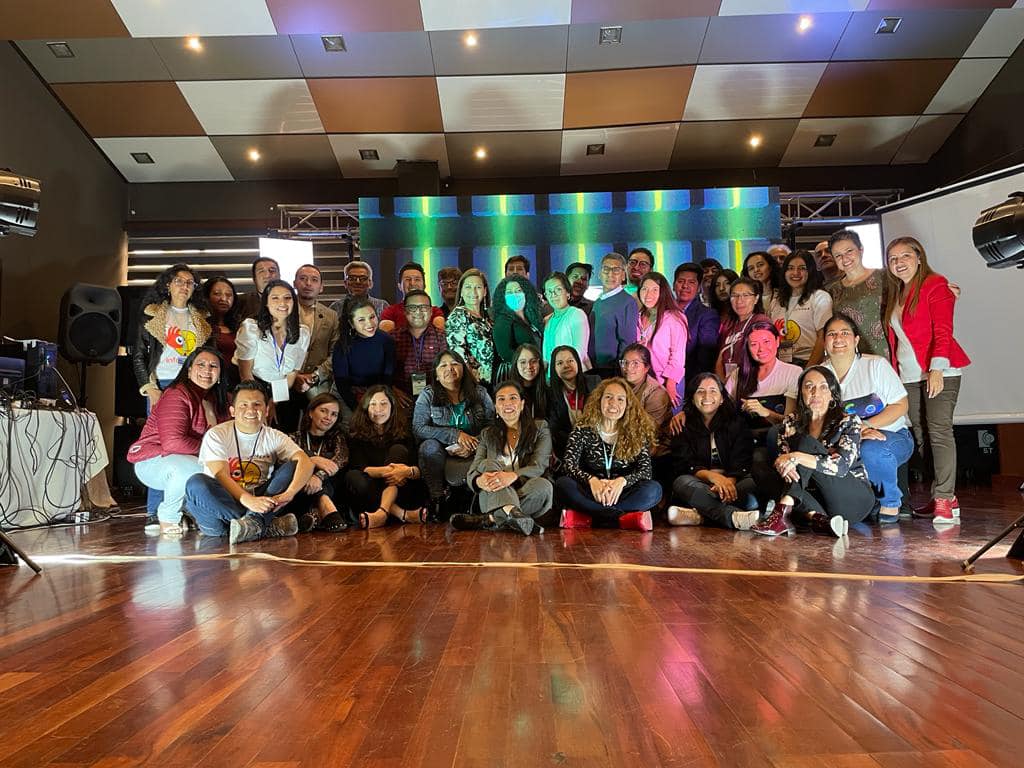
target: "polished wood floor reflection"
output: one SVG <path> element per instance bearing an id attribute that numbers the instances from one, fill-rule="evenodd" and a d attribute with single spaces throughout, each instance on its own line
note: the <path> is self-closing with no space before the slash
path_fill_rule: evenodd
<path id="1" fill-rule="evenodd" d="M 1024 509 L 1019 493 L 963 492 L 963 525 L 939 531 L 926 521 L 906 521 L 896 528 L 857 526 L 845 541 L 805 534 L 777 541 L 717 529 L 657 529 L 652 533 L 549 530 L 539 537 L 454 532 L 441 526 L 410 526 L 246 544 L 235 549 L 312 560 L 493 563 L 602 563 L 605 569 L 448 567 L 314 567 L 251 559 L 181 560 L 175 556 L 226 552 L 226 543 L 189 535 L 179 540 L 145 537 L 138 519 L 13 534 L 46 568 L 39 578 L 24 567 L 0 569 L 0 765 L 10 768 L 49 766 L 525 766 L 699 766 L 807 768 L 1020 766 L 1024 713 L 1024 584 L 888 583 L 880 581 L 639 572 L 617 566 L 631 564 L 879 575 L 955 575 L 959 562 Z M 1009 540 L 980 561 L 977 572 L 1021 574 L 1020 565 L 1003 557 Z M 126 563 L 67 561 L 73 554 L 169 556 Z"/>

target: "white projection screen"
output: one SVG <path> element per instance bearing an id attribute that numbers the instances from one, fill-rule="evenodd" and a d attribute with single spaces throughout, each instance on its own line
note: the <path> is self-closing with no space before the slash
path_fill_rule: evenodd
<path id="1" fill-rule="evenodd" d="M 1018 166 L 1012 174 L 981 179 L 926 195 L 916 202 L 913 198 L 883 209 L 881 221 L 884 241 L 907 235 L 918 238 L 924 245 L 931 267 L 961 287 L 962 293 L 956 305 L 954 333 L 973 363 L 965 369 L 955 417 L 957 424 L 975 424 L 1024 422 L 1024 346 L 1021 335 L 1024 330 L 1024 272 L 1016 269 L 989 269 L 973 245 L 972 228 L 981 211 L 1005 200 L 1008 195 L 1024 188 L 1024 166 Z"/>

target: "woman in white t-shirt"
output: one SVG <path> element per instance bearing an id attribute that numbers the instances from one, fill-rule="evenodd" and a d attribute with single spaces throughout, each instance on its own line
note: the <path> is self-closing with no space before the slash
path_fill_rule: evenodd
<path id="1" fill-rule="evenodd" d="M 785 416 L 794 412 L 796 407 L 797 385 L 801 370 L 798 366 L 778 360 L 778 352 L 780 343 L 779 332 L 771 321 L 755 321 L 747 328 L 742 341 L 744 352 L 738 368 L 729 378 L 726 383 L 727 392 L 734 397 L 743 412 L 747 415 L 753 430 L 765 429 L 781 422 Z"/>
<path id="2" fill-rule="evenodd" d="M 807 251 L 799 250 L 786 257 L 782 266 L 783 280 L 777 294 L 777 299 L 770 308 L 770 315 L 781 333 L 780 359 L 805 368 L 812 355 L 820 357 L 823 340 L 823 327 L 832 314 L 832 299 L 830 294 L 823 289 L 823 279 L 812 256 Z"/>

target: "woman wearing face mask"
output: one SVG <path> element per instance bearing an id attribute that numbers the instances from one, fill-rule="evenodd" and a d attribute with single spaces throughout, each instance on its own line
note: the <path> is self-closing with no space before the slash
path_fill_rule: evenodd
<path id="1" fill-rule="evenodd" d="M 722 325 L 719 335 L 719 355 L 716 364 L 716 372 L 722 380 L 727 380 L 738 367 L 745 352 L 743 338 L 749 326 L 754 322 L 771 322 L 763 307 L 761 299 L 761 284 L 748 278 L 740 277 L 730 285 L 730 306 L 728 319 Z"/>
<path id="2" fill-rule="evenodd" d="M 761 299 L 766 312 L 770 310 L 776 301 L 776 295 L 781 283 L 778 263 L 774 257 L 763 251 L 751 252 L 745 259 L 742 270 L 742 276 L 755 281 L 761 286 Z"/>
<path id="3" fill-rule="evenodd" d="M 782 268 L 783 282 L 778 291 L 777 300 L 769 313 L 783 337 L 778 356 L 781 360 L 805 367 L 810 357 L 820 357 L 823 341 L 823 326 L 832 314 L 832 299 L 829 293 L 822 288 L 822 278 L 812 257 L 807 251 L 799 250 L 785 257 Z"/>
<path id="4" fill-rule="evenodd" d="M 473 462 L 467 474 L 467 484 L 478 493 L 480 515 L 456 514 L 451 517 L 452 527 L 461 530 L 492 528 L 512 531 L 529 536 L 535 528 L 535 520 L 552 508 L 553 485 L 543 476 L 549 465 L 551 453 L 551 440 L 546 423 L 529 415 L 526 408 L 525 392 L 516 381 L 507 381 L 498 385 L 495 391 L 496 421 L 482 432 Z"/>
<path id="5" fill-rule="evenodd" d="M 720 380 L 714 373 L 697 374 L 691 379 L 684 408 L 687 417 L 682 432 L 673 439 L 671 448 L 674 464 L 673 498 L 678 505 L 667 509 L 669 524 L 680 526 L 698 525 L 706 521 L 726 528 L 748 530 L 757 522 L 759 515 L 755 481 L 749 476 L 753 461 L 753 437 Z"/>
<path id="6" fill-rule="evenodd" d="M 751 428 L 762 432 L 772 425 L 779 423 L 796 408 L 797 384 L 801 371 L 800 367 L 780 361 L 777 356 L 780 340 L 774 324 L 768 320 L 751 323 L 744 336 L 743 343 L 745 351 L 739 367 L 726 383 L 727 392 L 740 404 L 740 409 L 748 418 Z"/>
<path id="7" fill-rule="evenodd" d="M 181 522 L 186 482 L 193 475 L 203 471 L 198 459 L 199 449 L 203 436 L 209 428 L 228 419 L 227 388 L 222 376 L 223 360 L 216 350 L 204 347 L 190 353 L 170 386 L 166 388 L 150 414 L 139 438 L 128 450 L 127 460 L 134 464 L 137 476 L 148 488 L 161 491 L 163 496 L 157 510 L 161 533 L 174 535 L 183 533 Z"/>
<path id="8" fill-rule="evenodd" d="M 681 394 L 678 390 L 680 382 L 685 380 L 685 362 L 688 331 L 686 318 L 677 306 L 666 278 L 658 272 L 650 272 L 641 279 L 637 295 L 640 302 L 637 330 L 637 341 L 650 351 L 652 375 L 665 388 L 674 407 L 681 401 Z"/>
<path id="9" fill-rule="evenodd" d="M 572 289 L 566 275 L 560 272 L 553 272 L 544 283 L 545 296 L 553 312 L 544 319 L 542 360 L 550 360 L 553 350 L 560 346 L 569 346 L 582 351 L 582 371 L 589 371 L 592 366 L 588 357 L 586 357 L 590 339 L 590 330 L 589 319 L 584 311 L 569 304 L 572 293 Z M 551 378 L 552 373 L 549 369 L 547 378 Z"/>
<path id="10" fill-rule="evenodd" d="M 352 418 L 348 439 L 351 457 L 344 481 L 347 502 L 358 517 L 360 528 L 375 528 L 384 525 L 390 516 L 403 523 L 422 523 L 426 521 L 427 490 L 422 480 L 408 423 L 389 386 L 373 385 L 366 390 Z"/>
<path id="11" fill-rule="evenodd" d="M 884 317 L 893 363 L 909 394 L 909 414 L 918 448 L 923 452 L 926 427 L 933 462 L 934 476 L 931 503 L 918 513 L 932 513 L 936 522 L 953 523 L 959 521 L 959 504 L 955 492 L 956 468 L 956 448 L 953 431 L 953 416 L 960 387 L 962 369 L 970 364 L 970 359 L 953 336 L 955 300 L 947 280 L 930 268 L 923 245 L 912 237 L 901 237 L 892 241 L 886 249 L 888 294 L 889 300 Z"/>
<path id="12" fill-rule="evenodd" d="M 521 344 L 532 344 L 538 347 L 542 345 L 541 334 L 542 323 L 540 302 L 536 292 L 528 280 L 520 275 L 510 275 L 497 284 L 493 297 L 494 342 L 501 365 L 495 379 L 496 383 L 508 377 L 508 373 L 511 369 L 515 352 Z"/>
<path id="13" fill-rule="evenodd" d="M 514 353 L 510 374 L 507 380 L 516 382 L 521 387 L 527 413 L 530 417 L 544 419 L 547 413 L 549 398 L 549 394 L 543 362 L 540 357 L 540 351 L 534 344 L 523 344 Z"/>
<path id="14" fill-rule="evenodd" d="M 306 532 L 315 529 L 331 532 L 339 532 L 348 529 L 348 522 L 334 501 L 340 478 L 339 473 L 348 463 L 349 450 L 339 422 L 340 402 L 332 393 L 323 393 L 313 398 L 307 407 L 296 433 L 291 436 L 293 440 L 309 457 L 316 469 L 303 490 L 311 503 L 308 510 L 298 516 L 298 532 Z"/>
<path id="15" fill-rule="evenodd" d="M 551 373 L 549 386 L 547 419 L 552 438 L 553 452 L 557 459 L 561 461 L 569 435 L 581 415 L 587 398 L 601 380 L 595 375 L 584 375 L 579 355 L 575 348 L 568 346 L 558 346 L 552 352 L 550 366 Z"/>
<path id="16" fill-rule="evenodd" d="M 365 390 L 372 385 L 390 383 L 394 377 L 395 361 L 395 343 L 392 337 L 379 329 L 376 309 L 366 297 L 345 302 L 342 321 L 344 329 L 333 351 L 332 362 L 335 382 L 342 399 L 350 411 L 354 411 Z"/>
<path id="17" fill-rule="evenodd" d="M 457 304 L 448 316 L 445 329 L 447 346 L 464 360 L 476 381 L 486 386 L 491 385 L 497 362 L 495 358 L 494 330 L 490 314 L 490 302 L 486 277 L 479 269 L 472 268 L 465 271 L 459 280 Z"/>

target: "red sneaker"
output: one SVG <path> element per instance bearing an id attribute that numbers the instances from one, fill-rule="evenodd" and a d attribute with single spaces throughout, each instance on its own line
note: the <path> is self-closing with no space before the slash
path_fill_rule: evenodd
<path id="1" fill-rule="evenodd" d="M 931 518 L 936 516 L 935 509 L 935 500 L 930 500 L 928 504 L 922 507 L 914 509 L 913 516 L 917 518 Z M 950 501 L 953 518 L 960 518 L 960 507 L 958 499 L 955 495 Z"/>
<path id="2" fill-rule="evenodd" d="M 592 521 L 590 516 L 580 512 L 566 508 L 562 512 L 560 520 L 560 528 L 569 529 L 592 528 Z"/>
<path id="3" fill-rule="evenodd" d="M 620 529 L 625 530 L 635 530 L 647 532 L 653 529 L 652 519 L 650 511 L 635 511 L 621 514 L 618 520 Z"/>
<path id="4" fill-rule="evenodd" d="M 954 514 L 954 500 L 940 499 L 934 499 L 934 517 L 933 522 L 941 524 L 957 524 L 960 522 L 958 514 Z"/>

